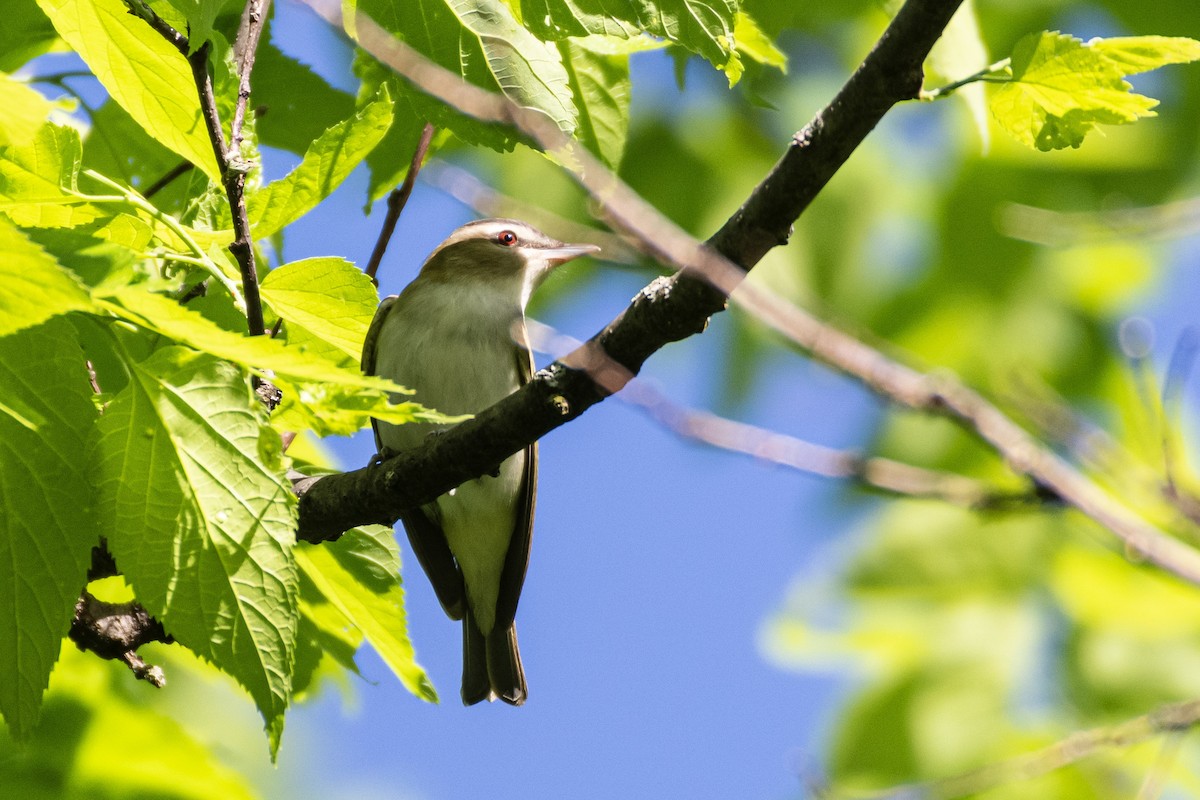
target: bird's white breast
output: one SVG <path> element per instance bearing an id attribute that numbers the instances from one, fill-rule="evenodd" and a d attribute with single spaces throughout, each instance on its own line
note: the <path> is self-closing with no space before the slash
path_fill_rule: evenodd
<path id="1" fill-rule="evenodd" d="M 379 333 L 374 371 L 416 391 L 414 397 L 399 396 L 395 400 L 412 400 L 449 415 L 479 412 L 516 390 L 520 384 L 512 325 L 520 318 L 521 308 L 503 298 L 520 296 L 517 288 L 509 295 L 489 286 L 424 285 L 419 281 L 409 286 L 393 305 Z M 497 477 L 488 476 L 470 481 L 423 509 L 441 526 L 462 569 L 469 597 L 481 631 L 490 630 L 503 566 L 515 522 L 517 500 L 525 458 L 523 451 L 504 461 Z M 420 423 L 397 426 L 381 422 L 377 424 L 382 445 L 397 451 L 419 446 L 428 434 L 442 426 Z"/>

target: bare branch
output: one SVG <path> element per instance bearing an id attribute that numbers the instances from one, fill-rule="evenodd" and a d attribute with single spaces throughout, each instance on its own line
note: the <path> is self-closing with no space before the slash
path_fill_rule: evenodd
<path id="1" fill-rule="evenodd" d="M 371 256 L 364 272 L 377 284 L 376 275 L 388 244 L 401 214 L 408 200 L 427 153 L 435 129 L 431 123 L 426 123 L 401 186 L 395 189 L 389 194 L 385 218 Z"/>
<path id="2" fill-rule="evenodd" d="M 149 199 L 167 186 L 175 180 L 193 169 L 194 165 L 188 161 L 182 161 L 177 165 L 166 173 L 152 184 L 142 193 L 143 197 Z"/>
<path id="3" fill-rule="evenodd" d="M 611 225 L 648 248 L 659 260 L 683 270 L 672 278 L 659 278 L 639 293 L 629 308 L 577 352 L 541 371 L 520 391 L 422 447 L 365 470 L 301 482 L 300 538 L 320 542 L 362 522 L 394 522 L 401 510 L 427 502 L 464 481 L 484 473 L 524 446 L 572 419 L 619 388 L 623 376 L 635 375 L 647 357 L 663 346 L 704 330 L 711 314 L 724 309 L 726 294 L 738 285 L 744 273 L 724 256 L 749 268 L 771 247 L 785 241 L 792 222 L 893 104 L 919 94 L 923 60 L 962 0 L 908 0 L 866 59 L 832 103 L 793 139 L 788 151 L 746 203 L 714 239 L 720 253 L 695 241 L 620 181 L 584 149 L 565 137 L 546 116 L 466 83 L 416 53 L 360 14 L 355 19 L 360 44 L 423 90 L 478 118 L 513 124 L 574 169 L 573 174 L 598 201 Z M 340 5 L 333 0 L 305 0 L 321 15 L 340 26 Z M 614 363 L 622 369 L 600 376 L 587 369 L 594 364 L 603 369 Z"/>
<path id="4" fill-rule="evenodd" d="M 119 659 L 126 663 L 138 678 L 160 688 L 165 685 L 165 678 L 160 668 L 148 665 L 137 654 L 138 647 L 151 642 L 174 642 L 159 623 L 138 602 L 110 603 L 98 600 L 85 589 L 77 602 L 69 636 L 80 650 L 94 653 L 103 659 Z"/>
<path id="5" fill-rule="evenodd" d="M 842 793 L 834 791 L 823 796 L 829 800 L 878 800 L 922 797 L 943 800 L 974 795 L 999 786 L 1032 779 L 1092 757 L 1108 749 L 1131 747 L 1161 735 L 1177 736 L 1200 724 L 1200 699 L 1162 706 L 1152 712 L 1112 726 L 1077 732 L 1048 747 L 956 776 L 938 780 L 895 787 L 872 793 Z"/>
<path id="6" fill-rule="evenodd" d="M 1187 580 L 1200 585 L 1200 553 L 1147 522 L 1038 441 L 981 396 L 949 376 L 924 375 L 754 285 L 741 283 L 745 274 L 771 247 L 786 243 L 794 221 L 894 103 L 919 96 L 924 59 L 961 0 L 907 0 L 866 59 L 833 100 L 794 138 L 786 152 L 739 210 L 704 246 L 690 237 L 562 133 L 544 115 L 473 86 L 424 58 L 361 14 L 353 20 L 361 46 L 423 90 L 480 119 L 514 125 L 566 165 L 600 205 L 606 221 L 681 272 L 650 283 L 621 315 L 579 349 L 541 372 L 522 389 L 422 447 L 366 470 L 300 482 L 300 538 L 317 542 L 363 522 L 392 523 L 403 509 L 430 501 L 464 481 L 489 471 L 503 459 L 604 399 L 639 371 L 646 358 L 663 346 L 704 330 L 710 315 L 724 309 L 726 298 L 737 288 L 736 301 L 822 361 L 900 405 L 953 418 L 1003 456 L 1011 468 L 1088 515 L 1119 537 L 1132 551 Z M 304 0 L 319 13 L 339 25 L 340 5 L 326 0 Z M 598 374 L 613 363 L 621 369 Z"/>
<path id="7" fill-rule="evenodd" d="M 646 381 L 634 377 L 617 397 L 624 402 L 642 408 L 663 426 L 681 436 L 718 448 L 747 455 L 808 474 L 855 481 L 865 488 L 905 497 L 933 499 L 976 510 L 993 510 L 1044 505 L 1053 499 L 1034 487 L 1026 491 L 1005 490 L 966 476 L 924 468 L 881 457 L 868 457 L 856 452 L 827 447 L 774 431 L 680 405 Z M 577 349 L 581 342 L 534 320 L 527 320 L 527 329 L 533 350 L 554 355 Z"/>

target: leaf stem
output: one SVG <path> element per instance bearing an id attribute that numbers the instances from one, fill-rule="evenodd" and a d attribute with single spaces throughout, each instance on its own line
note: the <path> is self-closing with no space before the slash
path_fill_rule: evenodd
<path id="1" fill-rule="evenodd" d="M 80 193 L 80 198 L 88 202 L 101 203 L 122 202 L 132 205 L 172 231 L 188 248 L 195 256 L 197 265 L 204 269 L 228 291 L 240 309 L 245 309 L 245 301 L 237 284 L 230 279 L 195 240 L 183 225 L 170 215 L 163 212 L 135 191 L 120 184 L 93 170 L 84 170 L 84 175 L 118 192 L 116 196 L 93 196 Z"/>
<path id="2" fill-rule="evenodd" d="M 921 92 L 918 99 L 924 101 L 930 101 L 949 96 L 959 89 L 972 83 L 979 82 L 990 82 L 999 83 L 1008 82 L 1012 79 L 1003 74 L 1010 64 L 1011 58 L 1005 58 L 971 75 L 941 87 Z"/>

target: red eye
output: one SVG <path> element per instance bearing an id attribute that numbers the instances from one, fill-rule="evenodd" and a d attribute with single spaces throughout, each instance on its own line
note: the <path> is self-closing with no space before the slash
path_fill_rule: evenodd
<path id="1" fill-rule="evenodd" d="M 496 238 L 496 241 L 501 244 L 508 247 L 514 246 L 518 241 L 518 236 L 512 231 L 506 230 L 499 233 Z"/>

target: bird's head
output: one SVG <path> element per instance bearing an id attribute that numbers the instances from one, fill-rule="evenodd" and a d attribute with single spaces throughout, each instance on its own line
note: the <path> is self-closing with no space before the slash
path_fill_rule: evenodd
<path id="1" fill-rule="evenodd" d="M 568 244 L 552 239 L 526 223 L 510 219 L 488 219 L 469 223 L 455 230 L 429 257 L 421 269 L 420 278 L 425 281 L 458 284 L 475 283 L 490 284 L 520 292 L 520 303 L 523 308 L 531 293 L 554 267 L 581 256 L 600 251 L 597 246 L 589 244 Z"/>

